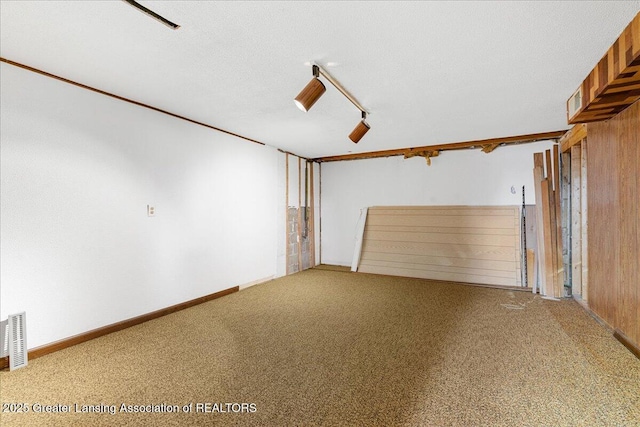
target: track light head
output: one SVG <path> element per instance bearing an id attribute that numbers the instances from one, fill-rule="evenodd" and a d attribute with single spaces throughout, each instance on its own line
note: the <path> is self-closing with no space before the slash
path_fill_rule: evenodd
<path id="1" fill-rule="evenodd" d="M 370 125 L 366 122 L 367 112 L 356 99 L 337 82 L 334 78 L 318 65 L 313 64 L 312 69 L 314 77 L 298 95 L 295 99 L 295 103 L 302 111 L 307 112 L 323 94 L 326 90 L 325 86 L 319 79 L 320 73 L 324 77 L 342 94 L 358 108 L 362 114 L 362 119 L 348 137 L 355 143 L 358 143 L 363 136 L 369 131 Z"/>
<path id="2" fill-rule="evenodd" d="M 324 93 L 326 89 L 323 83 L 318 79 L 314 77 L 297 96 L 294 101 L 298 108 L 305 112 L 307 112 Z"/>
<path id="3" fill-rule="evenodd" d="M 307 112 L 324 93 L 326 88 L 322 82 L 318 79 L 319 75 L 319 67 L 314 64 L 312 68 L 314 77 L 297 96 L 294 101 L 297 107 L 304 112 Z"/>
<path id="4" fill-rule="evenodd" d="M 366 121 L 366 112 L 362 111 L 362 119 L 349 135 L 349 137 L 354 143 L 358 143 L 363 136 L 370 130 L 370 125 Z"/>

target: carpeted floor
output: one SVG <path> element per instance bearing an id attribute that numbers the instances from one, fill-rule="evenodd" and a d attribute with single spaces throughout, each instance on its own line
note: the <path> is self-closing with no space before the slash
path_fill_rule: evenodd
<path id="1" fill-rule="evenodd" d="M 640 362 L 573 301 L 550 302 L 528 293 L 411 279 L 314 269 L 276 280 L 34 360 L 25 369 L 0 373 L 0 425 L 80 425 L 85 426 L 112 425 L 412 426 L 640 426 Z M 160 413 L 123 412 L 121 405 L 156 405 Z M 35 413 L 46 405 L 67 405 L 73 413 Z M 4 412 L 27 407 L 28 413 Z M 82 413 L 83 406 L 102 413 Z M 170 405 L 176 405 L 179 412 L 167 412 Z"/>

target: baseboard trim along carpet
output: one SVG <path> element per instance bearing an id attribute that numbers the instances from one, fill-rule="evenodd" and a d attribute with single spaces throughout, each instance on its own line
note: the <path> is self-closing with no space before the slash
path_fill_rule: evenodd
<path id="1" fill-rule="evenodd" d="M 614 332 L 614 337 L 621 343 L 632 353 L 638 358 L 640 359 L 640 348 L 635 345 L 630 339 L 623 334 L 620 330 L 616 329 Z"/>
<path id="2" fill-rule="evenodd" d="M 573 296 L 574 300 L 579 303 L 584 310 L 599 323 L 611 332 L 615 338 L 629 350 L 633 354 L 640 359 L 640 348 L 623 333 L 623 332 L 609 324 L 591 309 L 586 301 L 585 301 L 579 296 Z"/>
<path id="3" fill-rule="evenodd" d="M 28 359 L 33 359 L 67 348 L 99 337 L 131 327 L 166 315 L 198 305 L 239 291 L 239 286 L 235 286 L 221 291 L 181 303 L 119 322 L 99 328 L 80 334 L 29 350 L 28 355 Z M 5 369 L 9 367 L 9 356 L 0 358 L 0 370 Z"/>
<path id="4" fill-rule="evenodd" d="M 243 290 L 256 285 L 261 284 L 274 279 L 276 275 L 272 275 L 267 277 L 250 282 L 247 283 L 239 286 L 239 290 Z"/>

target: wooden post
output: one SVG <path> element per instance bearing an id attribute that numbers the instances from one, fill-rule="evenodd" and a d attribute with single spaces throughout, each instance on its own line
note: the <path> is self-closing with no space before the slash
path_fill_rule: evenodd
<path id="1" fill-rule="evenodd" d="M 588 236 L 587 232 L 588 225 L 587 192 L 587 139 L 585 138 L 581 144 L 581 227 L 581 236 L 582 274 L 582 297 L 583 301 L 588 301 Z"/>
<path id="2" fill-rule="evenodd" d="M 319 213 L 320 211 L 319 220 L 318 237 L 319 243 L 318 241 L 319 251 L 319 264 L 322 265 L 322 163 L 319 163 L 318 169 L 319 181 L 319 187 L 318 192 L 319 196 L 318 201 L 319 199 Z"/>
<path id="3" fill-rule="evenodd" d="M 310 204 L 309 227 L 310 255 L 311 259 L 311 267 L 315 267 L 316 263 L 315 262 L 315 206 L 314 177 L 314 162 L 310 162 L 310 181 L 309 185 L 310 191 Z"/>
<path id="4" fill-rule="evenodd" d="M 302 158 L 298 157 L 298 212 L 297 221 L 298 225 L 297 229 L 298 261 L 298 271 L 303 271 L 302 256 L 302 250 L 303 246 L 302 241 L 302 221 L 301 204 L 302 192 L 301 194 L 302 182 L 301 159 Z"/>
<path id="5" fill-rule="evenodd" d="M 577 144 L 570 148 L 571 152 L 571 239 L 572 289 L 572 295 L 582 296 L 582 234 L 581 229 L 582 223 L 581 212 L 582 208 L 581 199 L 581 145 Z"/>
<path id="6" fill-rule="evenodd" d="M 289 191 L 289 154 L 285 152 L 285 264 L 285 275 L 289 275 L 289 241 L 288 218 Z"/>

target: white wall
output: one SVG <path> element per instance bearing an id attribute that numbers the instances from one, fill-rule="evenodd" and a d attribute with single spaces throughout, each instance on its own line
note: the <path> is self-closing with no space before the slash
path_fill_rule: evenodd
<path id="1" fill-rule="evenodd" d="M 553 145 L 552 141 L 500 147 L 490 154 L 483 153 L 479 149 L 442 152 L 439 157 L 433 158 L 431 166 L 427 166 L 424 158 L 404 159 L 400 157 L 322 163 L 322 263 L 350 266 L 353 255 L 356 225 L 361 208 L 373 206 L 406 205 L 522 205 L 522 188 L 524 184 L 527 204 L 535 203 L 533 180 L 533 153 L 543 151 Z M 511 186 L 515 186 L 516 194 L 511 193 Z"/>
<path id="2" fill-rule="evenodd" d="M 1 212 L 0 319 L 16 311 L 27 311 L 29 349 L 99 327 L 232 287 L 272 277 L 285 268 L 278 265 L 279 233 L 284 235 L 283 186 L 277 176 L 285 176 L 276 149 L 255 144 L 48 78 L 1 63 Z M 155 205 L 156 217 L 147 217 L 146 204 Z"/>

